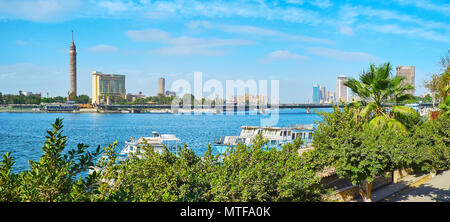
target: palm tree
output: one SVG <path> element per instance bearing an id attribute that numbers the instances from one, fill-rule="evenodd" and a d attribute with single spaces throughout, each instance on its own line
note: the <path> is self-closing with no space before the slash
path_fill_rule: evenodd
<path id="1" fill-rule="evenodd" d="M 350 78 L 343 84 L 348 87 L 362 99 L 364 103 L 368 103 L 362 111 L 364 115 L 371 113 L 373 110 L 378 117 L 386 114 L 382 106 L 392 93 L 390 86 L 391 84 L 390 73 L 392 69 L 390 63 L 386 63 L 378 67 L 374 64 L 370 65 L 369 70 L 362 73 L 359 77 L 359 81 L 353 78 Z"/>
<path id="2" fill-rule="evenodd" d="M 411 108 L 397 105 L 402 100 L 409 97 L 406 93 L 407 90 L 414 89 L 411 85 L 407 84 L 404 77 L 391 77 L 392 66 L 387 62 L 380 66 L 370 65 L 369 70 L 362 72 L 359 77 L 359 81 L 353 78 L 350 78 L 343 84 L 348 87 L 362 99 L 361 103 L 363 106 L 357 113 L 358 117 L 355 119 L 366 121 L 368 121 L 370 127 L 375 127 L 386 126 L 390 128 L 394 128 L 404 132 L 407 127 L 411 126 L 411 122 L 415 122 L 418 118 L 418 114 Z M 388 113 L 385 110 L 383 106 L 390 97 L 394 99 L 396 106 L 393 107 L 392 112 Z"/>
<path id="3" fill-rule="evenodd" d="M 404 80 L 407 78 L 403 76 L 396 76 L 392 78 L 390 87 L 392 92 L 392 97 L 394 100 L 395 106 L 399 106 L 399 102 L 403 101 L 407 99 L 411 99 L 413 97 L 407 92 L 415 88 L 411 85 L 407 84 Z"/>

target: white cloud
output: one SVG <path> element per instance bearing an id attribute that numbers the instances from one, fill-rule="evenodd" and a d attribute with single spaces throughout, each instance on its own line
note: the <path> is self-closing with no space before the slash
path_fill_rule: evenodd
<path id="1" fill-rule="evenodd" d="M 170 37 L 170 33 L 161 30 L 155 29 L 148 29 L 146 30 L 131 30 L 126 32 L 127 36 L 136 42 L 164 42 L 168 41 Z"/>
<path id="2" fill-rule="evenodd" d="M 425 39 L 443 42 L 450 42 L 450 36 L 448 35 L 443 35 L 434 31 L 427 30 L 420 28 L 410 27 L 406 27 L 395 24 L 378 25 L 374 24 L 364 24 L 366 25 L 361 25 L 361 27 L 384 33 L 395 34 L 406 35 L 412 37 L 417 37 Z"/>
<path id="3" fill-rule="evenodd" d="M 69 76 L 67 69 L 63 69 L 55 67 L 45 67 L 34 64 L 26 63 L 16 63 L 14 64 L 0 65 L 0 79 L 3 81 L 0 81 L 0 88 L 2 89 L 2 93 L 7 94 L 13 93 L 17 95 L 18 90 L 29 91 L 36 93 L 42 92 L 43 89 L 52 90 L 60 90 L 62 89 L 55 89 L 54 85 L 55 86 L 61 85 L 61 82 L 68 82 Z M 60 92 L 63 96 L 65 89 Z"/>
<path id="4" fill-rule="evenodd" d="M 291 53 L 290 51 L 286 50 L 277 50 L 273 52 L 272 52 L 267 55 L 267 59 L 271 61 L 276 60 L 283 60 L 287 59 L 294 60 L 306 60 L 309 58 L 295 53 Z"/>
<path id="5" fill-rule="evenodd" d="M 177 37 L 173 37 L 167 32 L 161 30 L 153 29 L 147 30 L 131 30 L 126 33 L 133 41 L 138 42 L 154 42 L 163 44 L 168 45 L 168 47 L 160 48 L 153 50 L 154 53 L 166 55 L 223 55 L 224 51 L 215 49 L 218 48 L 228 46 L 234 46 L 251 45 L 256 43 L 251 41 L 239 39 L 213 39 L 195 38 L 184 36 Z"/>
<path id="6" fill-rule="evenodd" d="M 400 22 L 416 24 L 420 26 L 421 27 L 429 29 L 444 29 L 448 31 L 450 30 L 450 25 L 445 23 L 430 21 L 426 20 L 406 14 L 402 14 L 395 11 L 375 9 L 373 9 L 369 7 L 358 7 L 355 9 L 361 13 L 361 14 L 370 18 L 376 18 L 381 19 L 386 21 L 391 20 L 395 20 Z"/>
<path id="7" fill-rule="evenodd" d="M 24 41 L 18 40 L 15 42 L 15 44 L 20 45 L 27 45 L 28 43 Z"/>
<path id="8" fill-rule="evenodd" d="M 310 1 L 310 4 L 318 7 L 323 8 L 331 7 L 333 4 L 328 0 L 312 0 L 314 1 Z"/>
<path id="9" fill-rule="evenodd" d="M 88 47 L 88 51 L 96 53 L 103 53 L 114 52 L 118 51 L 117 47 L 109 45 L 105 45 L 101 44 L 100 45 L 96 45 L 89 48 Z"/>
<path id="10" fill-rule="evenodd" d="M 245 25 L 235 25 L 213 24 L 207 21 L 192 21 L 187 24 L 187 26 L 192 29 L 203 28 L 212 29 L 214 28 L 227 33 L 240 34 L 254 36 L 281 37 L 279 38 L 295 41 L 308 42 L 313 43 L 330 44 L 333 42 L 327 39 L 317 38 L 312 37 L 303 35 L 297 35 L 285 33 L 275 30 L 271 29 Z"/>
<path id="11" fill-rule="evenodd" d="M 129 10 L 131 5 L 121 2 L 120 2 L 103 1 L 98 3 L 100 7 L 105 8 L 110 12 L 112 13 L 125 11 Z"/>
<path id="12" fill-rule="evenodd" d="M 330 7 L 334 4 L 329 1 L 330 0 L 311 0 L 307 1 L 301 0 L 286 0 L 286 3 L 297 5 L 304 5 L 302 4 L 309 3 L 311 5 L 321 8 L 325 8 Z"/>
<path id="13" fill-rule="evenodd" d="M 448 42 L 450 33 L 450 24 L 446 23 L 427 20 L 407 14 L 403 14 L 393 10 L 375 9 L 371 7 L 345 5 L 341 7 L 340 13 L 341 17 L 338 21 L 340 25 L 340 34 L 346 34 L 353 33 L 353 28 L 351 32 L 348 32 L 351 30 L 345 30 L 345 27 L 361 28 L 367 30 L 384 33 L 406 35 L 406 36 L 423 38 L 424 39 L 444 42 Z"/>
<path id="14" fill-rule="evenodd" d="M 68 19 L 72 17 L 71 13 L 75 11 L 81 4 L 80 0 L 67 0 L 63 1 L 53 0 L 42 0 L 38 1 L 26 0 L 18 1 L 0 0 L 0 14 L 3 14 L 4 17 L 11 19 L 21 19 L 33 21 L 38 22 L 43 22 L 62 21 Z"/>
<path id="15" fill-rule="evenodd" d="M 278 5 L 276 2 L 241 1 L 221 1 L 214 0 L 210 1 L 189 1 L 163 2 L 159 1 L 150 3 L 145 7 L 156 11 L 176 14 L 185 17 L 195 17 L 220 18 L 230 18 L 234 17 L 259 19 L 274 20 L 316 25 L 321 23 L 323 21 L 323 17 L 319 13 L 312 10 L 308 10 L 297 7 L 285 6 Z"/>
<path id="16" fill-rule="evenodd" d="M 345 26 L 341 26 L 339 30 L 340 33 L 344 35 L 353 36 L 354 34 L 353 29 L 349 26 L 347 26 L 343 25 Z"/>
<path id="17" fill-rule="evenodd" d="M 450 15 L 450 4 L 444 4 L 438 5 L 426 0 L 397 0 L 397 2 L 401 5 L 410 5 L 419 8 L 432 11 L 436 11 L 448 16 Z"/>
<path id="18" fill-rule="evenodd" d="M 292 4 L 297 4 L 301 5 L 304 4 L 305 1 L 303 0 L 286 0 L 287 3 Z"/>
<path id="19" fill-rule="evenodd" d="M 207 28 L 208 29 L 213 27 L 211 26 L 213 26 L 211 22 L 202 20 L 194 20 L 196 21 L 192 21 L 187 24 L 188 28 L 193 29 L 203 28 Z"/>
<path id="20" fill-rule="evenodd" d="M 321 47 L 308 47 L 307 49 L 309 53 L 325 57 L 331 58 L 342 61 L 358 61 L 373 62 L 377 62 L 381 61 L 380 59 L 373 55 L 367 53 L 361 52 L 351 52 L 338 50 L 329 48 Z"/>

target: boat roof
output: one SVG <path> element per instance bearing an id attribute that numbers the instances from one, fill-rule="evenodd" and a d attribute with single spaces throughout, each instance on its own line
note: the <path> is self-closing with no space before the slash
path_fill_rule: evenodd
<path id="1" fill-rule="evenodd" d="M 298 125 L 283 127 L 268 127 L 250 126 L 245 126 L 245 125 L 240 128 L 245 129 L 255 129 L 272 130 L 314 130 L 314 128 L 312 124 L 310 125 Z"/>
<path id="2" fill-rule="evenodd" d="M 143 144 L 144 142 L 144 140 L 146 140 L 148 144 L 160 144 L 164 142 L 171 141 L 180 141 L 179 137 L 178 139 L 174 134 L 160 134 L 159 136 L 147 137 L 141 137 L 137 140 L 134 140 L 126 143 L 137 144 Z"/>

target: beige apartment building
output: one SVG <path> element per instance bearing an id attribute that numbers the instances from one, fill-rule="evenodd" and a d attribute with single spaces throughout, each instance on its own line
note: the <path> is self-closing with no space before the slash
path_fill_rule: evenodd
<path id="1" fill-rule="evenodd" d="M 95 104 L 109 103 L 110 100 L 119 97 L 126 99 L 125 80 L 125 75 L 115 74 L 103 74 L 102 72 L 94 71 L 92 74 L 92 103 Z"/>
<path id="2" fill-rule="evenodd" d="M 165 93 L 165 79 L 161 77 L 161 78 L 158 79 L 158 94 L 164 95 Z"/>
<path id="3" fill-rule="evenodd" d="M 396 66 L 396 76 L 404 76 L 407 83 L 415 87 L 415 66 Z M 412 90 L 408 90 L 407 93 L 414 96 L 415 91 L 413 88 Z"/>

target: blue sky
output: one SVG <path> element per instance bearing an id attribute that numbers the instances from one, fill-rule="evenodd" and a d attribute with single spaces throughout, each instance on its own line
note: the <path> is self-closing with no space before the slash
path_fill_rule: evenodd
<path id="1" fill-rule="evenodd" d="M 98 70 L 107 73 L 125 74 L 127 92 L 134 93 L 141 91 L 146 95 L 154 95 L 157 91 L 157 78 L 166 77 L 166 89 L 174 80 L 185 79 L 193 83 L 193 72 L 203 72 L 203 81 L 216 79 L 225 84 L 225 80 L 280 80 L 280 102 L 312 102 L 312 85 L 317 83 L 332 91 L 336 88 L 337 75 L 356 77 L 372 63 L 379 64 L 390 62 L 394 67 L 398 65 L 414 65 L 416 69 L 416 96 L 425 93 L 423 82 L 430 74 L 439 72 L 438 60 L 450 50 L 450 4 L 444 0 L 344 1 L 321 0 L 251 1 L 152 1 L 64 0 L 14 1 L 0 0 L 0 92 L 17 94 L 18 90 L 47 93 L 51 96 L 66 95 L 69 88 L 69 47 L 71 40 L 71 30 L 75 30 L 75 43 L 77 47 L 78 94 L 91 94 L 91 71 Z"/>

